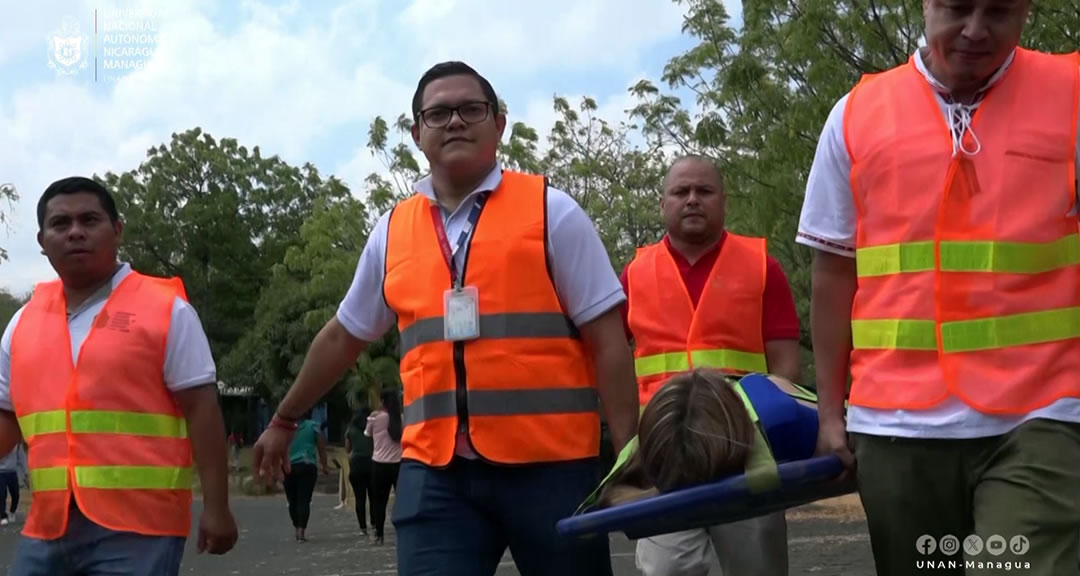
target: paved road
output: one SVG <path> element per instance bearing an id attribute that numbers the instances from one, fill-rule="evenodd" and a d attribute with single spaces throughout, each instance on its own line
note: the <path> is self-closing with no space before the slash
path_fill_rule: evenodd
<path id="1" fill-rule="evenodd" d="M 193 541 L 189 541 L 182 573 L 203 576 L 348 576 L 397 574 L 392 527 L 388 527 L 386 545 L 378 547 L 360 540 L 352 511 L 334 510 L 337 497 L 317 494 L 313 503 L 313 516 L 308 531 L 308 542 L 301 544 L 294 541 L 283 496 L 263 498 L 235 497 L 232 505 L 242 532 L 240 542 L 230 554 L 222 557 L 201 556 L 196 554 Z M 791 575 L 811 574 L 825 576 L 869 576 L 874 574 L 864 520 L 848 503 L 843 506 L 813 505 L 789 511 L 789 545 L 791 560 Z M 612 537 L 612 562 L 616 576 L 635 576 L 639 574 L 634 565 L 634 544 L 620 535 Z M 0 574 L 5 574 L 12 559 L 18 528 L 9 526 L 0 529 Z M 496 574 L 500 576 L 517 575 L 508 553 Z M 201 504 L 195 503 L 196 513 Z"/>

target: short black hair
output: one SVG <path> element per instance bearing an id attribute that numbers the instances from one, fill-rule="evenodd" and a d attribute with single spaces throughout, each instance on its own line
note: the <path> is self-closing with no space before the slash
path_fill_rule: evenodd
<path id="1" fill-rule="evenodd" d="M 113 195 L 104 186 L 93 179 L 75 176 L 58 180 L 49 185 L 43 193 L 37 205 L 37 219 L 39 230 L 43 229 L 47 205 L 50 200 L 57 196 L 79 193 L 88 193 L 97 196 L 102 207 L 114 225 L 119 219 L 119 215 Z"/>
<path id="2" fill-rule="evenodd" d="M 469 65 L 460 61 L 449 61 L 435 64 L 421 76 L 412 100 L 412 114 L 415 122 L 419 117 L 423 101 L 424 90 L 432 82 L 439 79 L 452 76 L 465 75 L 475 78 L 479 83 L 486 99 L 495 108 L 496 113 L 501 112 L 499 101 L 493 87 L 489 81 Z"/>

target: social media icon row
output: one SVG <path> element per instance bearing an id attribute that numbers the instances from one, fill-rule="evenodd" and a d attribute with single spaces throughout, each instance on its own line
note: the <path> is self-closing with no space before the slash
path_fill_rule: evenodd
<path id="1" fill-rule="evenodd" d="M 962 548 L 965 555 L 972 556 L 981 554 L 984 550 L 992 555 L 997 556 L 1009 551 L 1016 555 L 1023 555 L 1030 549 L 1030 541 L 1023 535 L 1014 536 L 1006 543 L 1005 538 L 999 535 L 992 535 L 984 541 L 980 536 L 972 534 L 966 537 L 963 541 Z M 961 551 L 961 542 L 956 536 L 949 534 L 937 539 L 930 535 L 924 534 L 917 539 L 916 544 L 917 551 L 923 555 L 931 555 L 938 551 L 947 556 L 951 556 Z"/>

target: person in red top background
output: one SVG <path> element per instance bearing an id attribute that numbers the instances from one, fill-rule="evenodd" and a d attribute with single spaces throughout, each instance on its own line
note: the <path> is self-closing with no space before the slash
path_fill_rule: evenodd
<path id="1" fill-rule="evenodd" d="M 694 306 L 696 307 L 728 234 L 724 227 L 726 195 L 723 191 L 723 182 L 720 172 L 708 159 L 689 156 L 676 161 L 672 166 L 666 180 L 671 182 L 685 178 L 698 178 L 702 184 L 691 194 L 692 184 L 684 185 L 685 191 L 672 190 L 672 197 L 682 197 L 681 206 L 672 206 L 672 220 L 665 214 L 668 232 L 660 242 L 670 251 Z M 763 295 L 762 336 L 765 342 L 767 363 L 770 373 L 798 383 L 801 378 L 800 322 L 788 279 L 780 263 L 769 254 L 767 261 L 765 289 Z M 628 264 L 619 277 L 628 299 L 621 311 L 628 338 L 632 341 L 633 337 L 628 321 L 629 304 Z"/>
<path id="2" fill-rule="evenodd" d="M 675 160 L 664 180 L 661 212 L 668 232 L 658 244 L 643 248 L 619 276 L 628 300 L 622 310 L 625 332 L 639 350 L 637 372 L 642 403 L 647 402 L 656 374 L 681 370 L 679 352 L 687 352 L 686 361 L 728 371 L 739 369 L 731 364 L 745 363 L 797 383 L 801 374 L 800 324 L 788 279 L 778 261 L 768 255 L 763 240 L 729 233 L 725 230 L 726 196 L 722 174 L 709 158 L 689 156 Z M 784 511 L 733 523 L 640 539 L 637 544 L 636 565 L 646 576 L 707 574 L 716 558 L 724 574 L 784 576 L 788 573 L 787 530 Z M 664 290 L 680 290 L 671 266 L 664 263 L 669 253 L 694 309 L 678 309 L 681 298 Z M 724 326 L 738 332 L 744 319 L 752 324 L 743 332 L 710 338 L 708 332 Z M 738 305 L 756 297 L 760 289 L 761 307 Z M 714 281 L 704 300 L 709 309 L 699 307 L 711 277 Z M 656 369 L 652 359 L 659 358 L 662 369 Z M 735 346 L 714 346 L 726 340 Z M 723 310 L 729 306 L 739 306 L 737 311 Z M 673 344 L 685 340 L 685 347 Z M 764 279 L 760 264 L 764 260 Z"/>
<path id="3" fill-rule="evenodd" d="M 796 382 L 801 372 L 799 341 L 801 327 L 791 289 L 786 275 L 780 263 L 771 255 L 767 257 L 766 282 L 763 298 L 762 332 L 766 345 L 766 354 L 770 372 Z M 675 261 L 694 306 L 698 305 L 702 291 L 722 248 L 727 234 L 726 230 L 721 230 L 719 240 L 696 260 L 692 264 L 673 244 L 666 234 L 661 241 L 670 252 Z M 622 315 L 628 338 L 632 338 L 627 316 L 628 306 L 623 306 Z M 625 292 L 629 292 L 626 268 L 619 277 Z M 770 356 L 770 342 L 773 352 Z"/>

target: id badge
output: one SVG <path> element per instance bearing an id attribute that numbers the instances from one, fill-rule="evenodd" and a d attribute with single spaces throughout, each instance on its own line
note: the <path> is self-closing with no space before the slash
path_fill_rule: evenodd
<path id="1" fill-rule="evenodd" d="M 448 341 L 461 341 L 479 338 L 479 325 L 478 292 L 475 286 L 466 286 L 461 288 L 444 291 L 444 338 Z"/>

